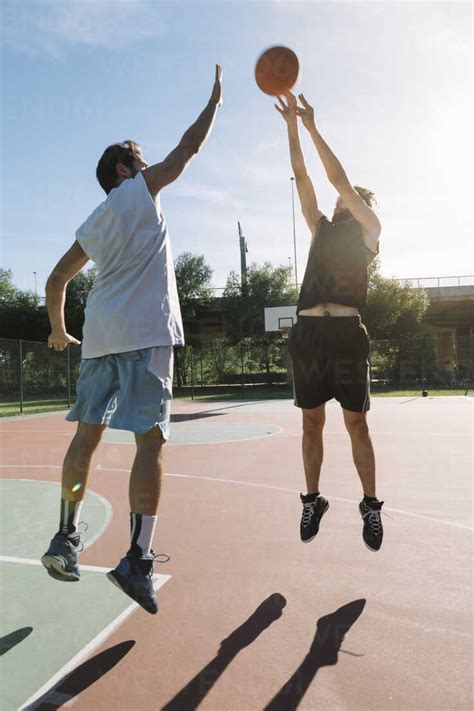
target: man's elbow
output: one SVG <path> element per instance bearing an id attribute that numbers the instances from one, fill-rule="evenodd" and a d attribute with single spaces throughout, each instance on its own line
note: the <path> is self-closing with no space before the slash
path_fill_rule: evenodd
<path id="1" fill-rule="evenodd" d="M 49 276 L 46 282 L 46 286 L 45 287 L 46 293 L 50 292 L 61 291 L 67 286 L 68 280 L 65 279 L 64 276 L 57 272 L 53 271 Z"/>
<path id="2" fill-rule="evenodd" d="M 344 186 L 348 181 L 345 171 L 342 169 L 338 169 L 327 173 L 328 180 L 336 190 Z"/>

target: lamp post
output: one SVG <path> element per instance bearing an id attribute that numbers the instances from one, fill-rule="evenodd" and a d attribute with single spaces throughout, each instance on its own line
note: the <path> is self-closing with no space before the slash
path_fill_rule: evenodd
<path id="1" fill-rule="evenodd" d="M 37 275 L 36 271 L 33 271 L 34 276 L 35 292 L 35 301 L 37 298 Z"/>
<path id="2" fill-rule="evenodd" d="M 298 289 L 297 266 L 297 262 L 296 239 L 295 221 L 294 198 L 294 179 L 293 175 L 290 179 L 291 186 L 292 202 L 292 212 L 293 230 L 294 252 L 294 261 L 295 281 L 295 285 Z"/>

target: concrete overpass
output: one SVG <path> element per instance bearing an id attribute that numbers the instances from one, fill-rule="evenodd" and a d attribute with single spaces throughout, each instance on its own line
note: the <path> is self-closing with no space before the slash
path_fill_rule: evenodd
<path id="1" fill-rule="evenodd" d="M 422 278 L 399 280 L 404 283 L 408 283 L 414 288 L 424 288 L 429 301 L 429 306 L 424 318 L 437 337 L 437 366 L 448 372 L 462 371 L 471 374 L 474 364 L 474 276 L 456 276 L 450 277 Z"/>
<path id="2" fill-rule="evenodd" d="M 402 283 L 407 283 L 414 288 L 423 288 L 427 295 L 429 302 L 429 307 L 425 318 L 435 331 L 446 330 L 454 331 L 457 336 L 474 335 L 474 276 L 456 276 L 452 277 L 421 278 L 398 280 Z"/>

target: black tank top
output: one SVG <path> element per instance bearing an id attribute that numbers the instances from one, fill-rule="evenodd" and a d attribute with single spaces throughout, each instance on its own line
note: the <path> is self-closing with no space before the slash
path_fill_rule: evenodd
<path id="1" fill-rule="evenodd" d="M 336 223 L 331 222 L 323 215 L 319 221 L 309 253 L 308 260 L 297 306 L 297 313 L 321 303 L 332 303 L 354 307 L 361 309 L 367 302 L 368 266 L 376 256 L 364 243 L 362 229 L 359 223 L 354 219 Z"/>

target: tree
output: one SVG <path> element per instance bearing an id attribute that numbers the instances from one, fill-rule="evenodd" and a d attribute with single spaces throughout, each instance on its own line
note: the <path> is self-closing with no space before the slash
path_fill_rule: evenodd
<path id="1" fill-rule="evenodd" d="M 424 290 L 411 288 L 408 283 L 403 284 L 397 280 L 384 277 L 380 274 L 379 263 L 376 259 L 369 269 L 369 285 L 367 306 L 362 313 L 362 318 L 369 332 L 372 342 L 371 357 L 372 369 L 377 379 L 403 383 L 413 383 L 423 381 L 436 362 L 436 353 L 435 338 L 428 325 L 423 321 L 428 305 L 428 300 Z"/>
<path id="2" fill-rule="evenodd" d="M 94 284 L 97 273 L 96 266 L 92 266 L 86 271 L 81 271 L 68 283 L 66 292 L 65 315 L 66 328 L 69 334 L 82 341 L 82 331 L 85 315 L 85 308 L 88 296 Z"/>
<path id="3" fill-rule="evenodd" d="M 38 298 L 30 291 L 22 291 L 13 284 L 13 275 L 11 270 L 0 269 L 0 318 L 1 328 L 0 335 L 4 338 L 30 340 L 43 340 L 47 322 L 44 309 L 38 308 Z"/>
<path id="4" fill-rule="evenodd" d="M 296 304 L 298 299 L 298 292 L 291 283 L 291 268 L 283 266 L 273 267 L 268 261 L 261 267 L 254 263 L 247 270 L 246 288 L 242 294 L 240 277 L 233 270 L 229 275 L 223 295 L 223 306 L 225 314 L 228 332 L 233 338 L 241 338 L 247 336 L 261 336 L 265 334 L 264 321 L 264 307 L 289 305 Z"/>
<path id="5" fill-rule="evenodd" d="M 183 319 L 196 320 L 199 307 L 203 304 L 207 303 L 211 300 L 213 295 L 211 285 L 213 270 L 206 262 L 204 255 L 193 254 L 188 252 L 184 252 L 179 255 L 175 261 L 175 270 L 178 292 Z"/>
<path id="6" fill-rule="evenodd" d="M 408 283 L 403 284 L 395 279 L 386 278 L 381 275 L 378 260 L 375 260 L 369 268 L 369 286 L 367 307 L 363 310 L 362 317 L 372 339 L 379 340 L 389 339 L 396 340 L 417 335 L 425 336 L 428 332 L 428 328 L 423 320 L 429 303 L 424 290 L 411 288 Z"/>
<path id="7" fill-rule="evenodd" d="M 213 296 L 211 282 L 213 271 L 206 261 L 204 255 L 193 254 L 189 252 L 182 252 L 175 261 L 175 270 L 179 300 L 187 342 L 191 342 L 199 326 L 199 311 L 202 306 L 210 302 Z M 191 365 L 190 352 L 182 348 L 177 348 L 175 352 L 175 366 L 178 388 L 186 384 Z"/>
<path id="8" fill-rule="evenodd" d="M 11 270 L 1 269 L 0 274 L 0 310 L 1 336 L 5 338 L 29 340 L 34 341 L 46 341 L 50 331 L 50 326 L 46 308 L 40 305 L 38 298 L 33 292 L 20 290 L 13 283 L 13 276 Z M 69 282 L 66 293 L 65 314 L 66 326 L 70 334 L 80 339 L 82 338 L 82 328 L 84 320 L 84 311 L 87 297 L 95 279 L 96 271 L 93 267 L 85 272 L 81 272 Z"/>
<path id="9" fill-rule="evenodd" d="M 13 302 L 17 294 L 18 290 L 13 283 L 13 274 L 10 269 L 6 269 L 0 268 L 0 303 L 9 303 Z"/>

